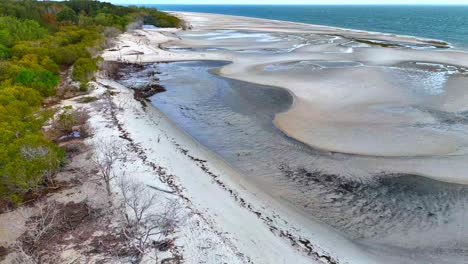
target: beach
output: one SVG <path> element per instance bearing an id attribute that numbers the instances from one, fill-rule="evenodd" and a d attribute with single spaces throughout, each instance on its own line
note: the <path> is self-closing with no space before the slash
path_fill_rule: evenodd
<path id="1" fill-rule="evenodd" d="M 274 125 L 289 137 L 318 151 L 343 155 L 343 159 L 333 160 L 318 158 L 314 166 L 327 173 L 371 183 L 387 172 L 383 179 L 407 174 L 416 177 L 425 177 L 448 184 L 465 185 L 468 181 L 466 165 L 468 139 L 462 113 L 466 112 L 468 94 L 463 88 L 467 81 L 468 54 L 461 50 L 447 49 L 450 45 L 441 41 L 278 21 L 197 13 L 174 13 L 190 24 L 191 30 L 159 29 L 149 28 L 121 34 L 114 48 L 106 50 L 102 56 L 105 60 L 143 64 L 184 61 L 221 61 L 230 63 L 213 70 L 216 75 L 244 82 L 286 89 L 292 97 L 291 107 L 274 115 Z M 382 238 L 382 246 L 365 239 L 355 240 L 290 206 L 290 201 L 284 201 L 255 183 L 179 128 L 164 114 L 150 104 L 144 109 L 133 99 L 132 90 L 102 76 L 96 80 L 97 90 L 111 87 L 120 93 L 112 100 L 128 102 L 117 115 L 119 123 L 133 143 L 142 146 L 145 159 L 161 166 L 171 177 L 170 184 L 155 177 L 144 162 L 134 169 L 132 164 L 125 164 L 127 170 L 142 171 L 137 177 L 148 184 L 175 190 L 181 200 L 198 219 L 192 218 L 177 240 L 187 262 L 270 263 L 413 263 L 423 256 L 402 251 L 398 247 L 411 248 L 411 242 L 404 244 L 398 234 Z M 450 250 L 466 243 L 466 225 L 452 232 L 461 232 L 454 247 L 448 245 L 446 253 L 426 256 L 428 261 L 451 262 L 461 260 Z M 101 116 L 91 120 L 99 137 L 119 138 L 112 129 L 101 126 Z M 424 252 L 438 249 L 438 244 L 416 242 L 414 247 Z M 202 232 L 213 248 L 204 248 L 195 242 Z M 409 241 L 426 239 L 435 233 L 410 235 Z M 452 210 L 460 213 L 452 226 L 465 218 L 459 206 Z M 446 232 L 435 225 L 428 226 L 437 233 Z M 451 236 L 441 237 L 440 244 L 450 240 Z M 411 219 L 425 224 L 426 219 Z M 410 229 L 406 233 L 417 232 Z"/>

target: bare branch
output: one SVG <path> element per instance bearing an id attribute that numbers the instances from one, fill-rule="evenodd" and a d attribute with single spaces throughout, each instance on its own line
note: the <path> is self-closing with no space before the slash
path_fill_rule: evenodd
<path id="1" fill-rule="evenodd" d="M 125 147 L 119 146 L 115 142 L 108 140 L 98 141 L 96 148 L 92 161 L 97 167 L 99 171 L 99 177 L 104 181 L 106 188 L 107 193 L 110 198 L 112 194 L 110 182 L 114 179 L 116 176 L 114 172 L 114 168 L 117 162 L 125 157 Z"/>
<path id="2" fill-rule="evenodd" d="M 21 243 L 15 243 L 12 247 L 13 250 L 16 254 L 13 260 L 12 261 L 13 264 L 34 264 L 39 263 L 39 261 L 38 256 L 26 252 L 26 251 Z"/>
<path id="3" fill-rule="evenodd" d="M 29 235 L 34 243 L 41 239 L 44 235 L 51 231 L 55 225 L 59 222 L 59 218 L 58 213 L 59 211 L 56 203 L 48 202 L 50 203 L 41 203 L 37 205 L 38 211 L 37 216 L 32 217 L 30 221 L 31 227 L 32 225 L 31 231 Z"/>
<path id="4" fill-rule="evenodd" d="M 130 243 L 141 255 L 145 254 L 146 250 L 154 241 L 159 242 L 164 237 L 168 236 L 181 222 L 180 209 L 176 201 L 167 199 L 158 199 L 158 194 L 142 183 L 122 177 L 118 185 L 122 195 L 123 200 L 122 209 L 125 216 L 125 222 L 122 228 L 122 232 Z"/>

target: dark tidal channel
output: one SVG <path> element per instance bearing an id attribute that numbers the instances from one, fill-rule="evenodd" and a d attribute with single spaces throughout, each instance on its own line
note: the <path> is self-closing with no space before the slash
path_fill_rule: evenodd
<path id="1" fill-rule="evenodd" d="M 416 259 L 420 252 L 430 259 L 441 260 L 440 256 L 449 254 L 468 257 L 468 228 L 466 222 L 468 198 L 468 189 L 465 185 L 452 184 L 412 175 L 398 175 L 387 172 L 375 176 L 375 181 L 365 181 L 328 173 L 320 168 L 324 164 L 340 165 L 340 161 L 353 158 L 343 154 L 336 154 L 315 150 L 284 135 L 272 123 L 275 114 L 287 110 L 292 103 L 292 97 L 286 90 L 233 80 L 215 75 L 211 71 L 226 64 L 225 62 L 175 62 L 148 65 L 142 70 L 153 74 L 167 91 L 150 97 L 152 103 L 192 137 L 224 159 L 271 195 L 292 205 L 305 214 L 335 228 L 357 243 L 370 244 L 374 241 L 412 254 L 404 254 Z M 129 74 L 126 82 L 130 83 L 133 78 L 142 78 L 145 74 Z"/>

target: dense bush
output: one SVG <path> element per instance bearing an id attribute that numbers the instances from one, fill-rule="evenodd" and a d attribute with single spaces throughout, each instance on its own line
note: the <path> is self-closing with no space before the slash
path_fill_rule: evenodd
<path id="1" fill-rule="evenodd" d="M 24 136 L 10 143 L 2 144 L 0 148 L 0 175 L 2 175 L 2 179 L 0 182 L 0 191 L 3 196 L 7 196 L 14 203 L 21 201 L 23 195 L 29 192 L 34 192 L 37 187 L 43 184 L 47 184 L 51 177 L 59 168 L 63 155 L 63 151 L 59 149 L 56 145 L 49 142 L 40 134 L 29 133 Z"/>
<path id="2" fill-rule="evenodd" d="M 68 22 L 72 24 L 76 24 L 78 21 L 78 16 L 74 10 L 70 8 L 66 7 L 65 6 L 62 10 L 57 13 L 56 18 L 58 22 Z"/>
<path id="3" fill-rule="evenodd" d="M 10 58 L 11 56 L 10 49 L 9 49 L 5 46 L 1 44 L 0 45 L 0 60 L 4 60 Z"/>
<path id="4" fill-rule="evenodd" d="M 80 58 L 74 63 L 73 68 L 72 76 L 73 80 L 83 82 L 88 82 L 94 75 L 94 73 L 97 69 L 96 61 L 95 59 L 85 58 Z"/>
<path id="5" fill-rule="evenodd" d="M 19 84 L 23 85 L 27 87 L 30 87 L 38 91 L 43 96 L 48 96 L 53 95 L 54 89 L 57 85 L 59 81 L 59 77 L 48 71 L 44 70 L 39 70 L 39 71 L 28 69 L 23 69 L 16 77 L 15 82 Z"/>
<path id="6" fill-rule="evenodd" d="M 0 17 L 0 44 L 1 44 L 7 47 L 11 46 L 14 43 L 25 40 L 34 40 L 39 39 L 43 37 L 48 34 L 48 31 L 44 28 L 40 26 L 38 22 L 31 20 L 21 20 L 15 17 Z"/>

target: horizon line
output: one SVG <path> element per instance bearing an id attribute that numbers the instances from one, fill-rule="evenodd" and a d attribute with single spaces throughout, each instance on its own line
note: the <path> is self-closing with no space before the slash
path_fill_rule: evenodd
<path id="1" fill-rule="evenodd" d="M 411 5 L 418 6 L 468 6 L 468 3 L 464 4 L 449 4 L 451 3 L 445 4 L 444 3 L 438 4 L 427 4 L 407 3 L 409 4 L 403 3 L 399 3 L 393 4 L 391 3 L 373 4 L 358 3 L 352 4 L 332 4 L 334 3 L 326 4 L 304 4 L 300 3 L 294 4 L 295 3 L 287 4 L 266 4 L 258 3 L 248 4 L 226 3 L 222 4 L 214 3 L 189 3 L 191 4 L 183 3 L 176 3 L 172 4 L 164 3 L 159 4 L 157 3 L 121 3 L 119 4 L 134 5 L 144 4 L 159 5 L 217 5 L 221 6 L 226 5 L 256 5 L 285 6 L 290 5 L 313 6 L 332 6 L 330 5 L 339 6 L 353 6 L 357 5 L 376 6 L 390 5 L 395 6 L 407 6 Z"/>

